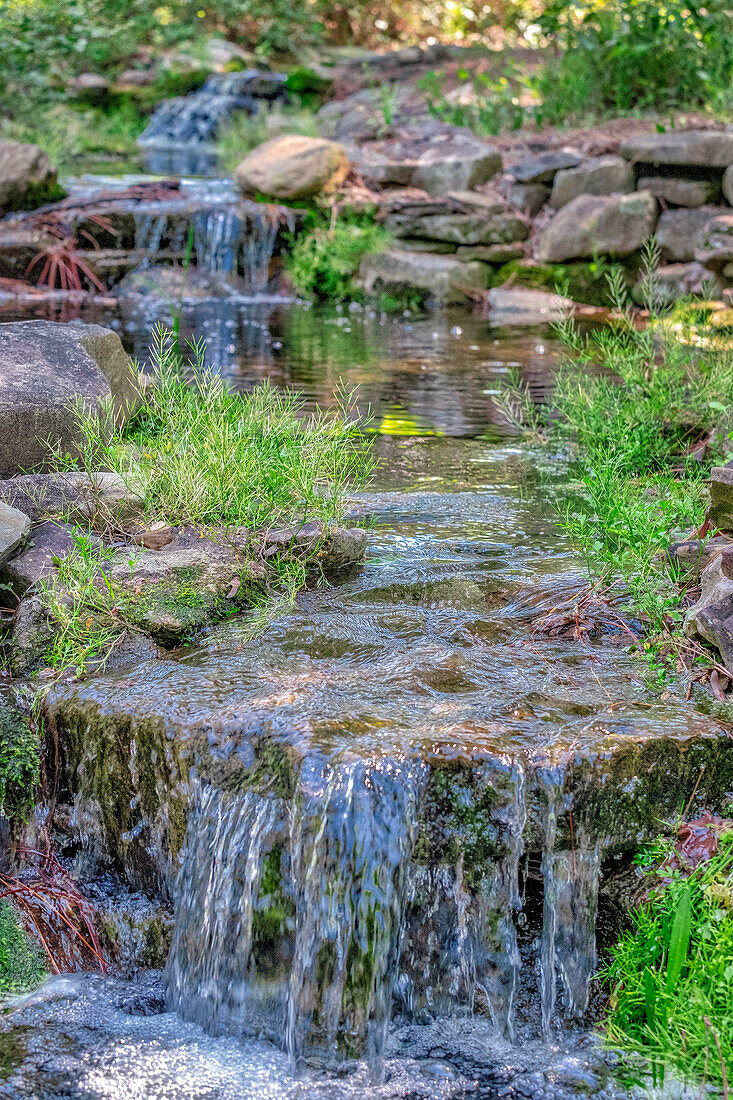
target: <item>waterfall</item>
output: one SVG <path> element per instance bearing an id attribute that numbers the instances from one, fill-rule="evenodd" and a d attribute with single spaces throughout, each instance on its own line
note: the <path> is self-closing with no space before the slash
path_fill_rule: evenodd
<path id="1" fill-rule="evenodd" d="M 244 1036 L 247 1030 L 254 915 L 265 859 L 274 844 L 278 826 L 285 820 L 284 803 L 250 792 L 243 795 L 229 795 L 210 785 L 197 788 L 176 894 L 175 929 L 165 977 L 168 1005 L 212 1033 L 231 1032 Z"/>
<path id="2" fill-rule="evenodd" d="M 287 800 L 253 792 L 231 793 L 199 785 L 190 816 L 175 898 L 175 932 L 166 972 L 167 1005 L 212 1033 L 265 1034 L 286 1050 L 296 1068 L 307 1062 L 325 1066 L 364 1055 L 378 1078 L 394 1000 L 407 1020 L 440 1015 L 490 1015 L 497 1035 L 513 1041 L 521 961 L 517 938 L 523 904 L 518 881 L 528 814 L 524 764 L 504 758 L 488 767 L 478 788 L 465 786 L 448 771 L 436 784 L 425 764 L 387 759 L 331 761 L 312 755 L 302 763 L 295 796 Z M 559 815 L 566 812 L 562 770 L 549 768 L 538 772 L 545 797 L 543 870 L 544 888 L 540 994 L 543 1035 L 550 1036 L 560 976 L 565 1018 L 576 1019 L 585 1013 L 594 968 L 599 851 L 578 835 L 569 851 L 556 849 Z M 425 860 L 428 830 L 436 825 L 448 833 L 458 826 L 463 845 L 453 862 Z"/>
<path id="3" fill-rule="evenodd" d="M 205 189 L 199 194 L 193 188 L 190 197 L 150 205 L 135 211 L 135 249 L 145 254 L 142 266 L 149 268 L 162 248 L 180 257 L 185 252 L 190 233 L 193 233 L 192 259 L 198 274 L 209 277 L 213 284 L 226 287 L 229 293 L 261 294 L 267 290 L 270 265 L 281 221 L 290 215 L 277 206 L 243 201 L 219 201 Z"/>
<path id="4" fill-rule="evenodd" d="M 285 88 L 286 74 L 268 73 L 257 70 L 248 70 L 242 72 L 223 74 L 214 74 L 208 78 L 200 89 L 186 96 L 163 100 L 157 106 L 145 131 L 139 139 L 141 147 L 153 147 L 199 145 L 215 141 L 221 123 L 235 111 L 244 111 L 249 114 L 257 113 L 260 103 L 288 98 Z"/>
<path id="5" fill-rule="evenodd" d="M 320 762 L 307 762 L 293 805 L 252 792 L 230 795 L 208 786 L 199 789 L 190 819 L 176 894 L 174 937 L 165 976 L 168 1006 L 212 1031 L 242 1034 L 264 1029 L 287 1049 L 296 1065 L 313 1055 L 330 1062 L 338 1052 L 365 1053 L 377 1070 L 385 1042 L 400 952 L 405 872 L 414 841 L 421 768 L 388 761 L 356 761 L 330 767 Z M 262 870 L 283 839 L 288 849 L 280 866 L 282 896 L 294 900 L 294 936 L 287 983 L 284 970 L 274 976 L 265 972 L 270 959 L 258 960 L 254 932 L 257 913 L 267 912 Z"/>
<path id="6" fill-rule="evenodd" d="M 559 769 L 548 769 L 541 773 L 541 781 L 547 797 L 542 864 L 544 889 L 543 920 L 540 955 L 541 981 L 542 1030 L 546 1038 L 550 1034 L 557 995 L 557 974 L 559 970 L 564 996 L 564 1015 L 566 1019 L 580 1019 L 588 1007 L 590 981 L 596 968 L 596 923 L 600 862 L 599 845 L 586 846 L 582 832 L 577 836 L 571 835 L 573 846 L 570 851 L 556 851 L 557 817 L 563 802 L 563 775 Z"/>

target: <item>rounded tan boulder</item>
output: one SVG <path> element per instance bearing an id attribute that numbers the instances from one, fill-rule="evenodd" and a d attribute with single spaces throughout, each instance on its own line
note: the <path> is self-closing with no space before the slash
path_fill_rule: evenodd
<path id="1" fill-rule="evenodd" d="M 266 142 L 249 153 L 236 169 L 235 179 L 242 192 L 249 195 L 260 193 L 282 199 L 303 199 L 337 188 L 345 179 L 349 170 L 349 162 L 344 148 L 336 142 L 299 135 L 285 135 Z"/>

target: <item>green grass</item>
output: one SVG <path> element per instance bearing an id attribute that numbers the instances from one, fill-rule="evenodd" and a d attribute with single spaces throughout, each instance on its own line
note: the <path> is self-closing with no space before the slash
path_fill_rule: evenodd
<path id="1" fill-rule="evenodd" d="M 130 101 L 110 109 L 73 107 L 65 103 L 41 109 L 28 116 L 13 119 L 6 117 L 0 119 L 0 140 L 14 140 L 36 144 L 46 151 L 52 163 L 61 171 L 70 170 L 87 158 L 132 157 L 138 154 L 137 140 L 147 124 L 148 118 Z"/>
<path id="2" fill-rule="evenodd" d="M 40 983 L 46 972 L 46 964 L 44 952 L 26 934 L 20 925 L 10 902 L 4 898 L 0 903 L 0 996 L 28 991 Z"/>
<path id="3" fill-rule="evenodd" d="M 310 227 L 295 240 L 286 264 L 288 273 L 298 294 L 307 299 L 334 302 L 363 299 L 363 294 L 354 281 L 362 259 L 366 254 L 379 251 L 390 246 L 391 236 L 385 228 L 375 223 L 370 215 L 353 218 L 343 218 L 330 225 L 321 217 L 315 216 Z"/>
<path id="4" fill-rule="evenodd" d="M 191 344 L 193 360 L 188 366 L 189 382 L 171 333 L 159 329 L 154 338 L 155 382 L 144 388 L 139 409 L 123 429 L 115 428 L 110 408 L 107 416 L 88 415 L 80 406 L 75 412 L 84 439 L 78 457 L 56 452 L 55 464 L 59 469 L 114 470 L 142 497 L 143 522 L 190 526 L 210 533 L 220 529 L 253 531 L 313 521 L 329 524 L 340 520 L 350 492 L 368 478 L 374 465 L 370 440 L 353 422 L 348 392 L 339 392 L 334 409 L 304 417 L 298 398 L 265 384 L 246 394 L 232 392 L 219 376 L 205 366 L 204 344 Z M 55 576 L 40 589 L 53 624 L 53 640 L 49 661 L 54 669 L 84 671 L 93 661 L 104 660 L 118 640 L 136 624 L 136 609 L 110 582 L 104 569 L 115 554 L 85 533 L 78 532 L 73 551 L 58 564 Z M 266 607 L 304 583 L 304 563 L 271 559 L 265 579 Z M 94 522 L 105 528 L 114 518 L 101 513 Z"/>
<path id="5" fill-rule="evenodd" d="M 612 987 L 609 1012 L 605 1024 L 607 1043 L 623 1052 L 625 1075 L 641 1084 L 648 1077 L 660 1082 L 669 1068 L 696 1087 L 705 1082 L 719 1092 L 731 1083 L 733 1060 L 733 830 L 721 835 L 717 853 L 689 876 L 670 866 L 671 845 L 659 846 L 639 858 L 653 878 L 650 900 L 633 912 L 631 929 L 620 939 L 602 976 Z"/>
<path id="6" fill-rule="evenodd" d="M 556 380 L 551 403 L 537 410 L 516 380 L 510 379 L 501 402 L 509 418 L 523 422 L 535 436 L 561 444 L 574 458 L 575 489 L 560 508 L 560 521 L 581 548 L 591 579 L 605 578 L 608 584 L 620 578 L 630 594 L 630 605 L 648 617 L 651 635 L 675 631 L 681 620 L 679 576 L 664 554 L 665 547 L 703 523 L 706 499 L 706 480 L 711 463 L 723 461 L 723 443 L 733 427 L 733 345 L 709 337 L 702 324 L 693 329 L 678 310 L 683 323 L 672 326 L 656 311 L 656 253 L 651 245 L 646 257 L 646 293 L 652 316 L 647 328 L 637 329 L 620 274 L 614 271 L 608 276 L 619 316 L 614 324 L 583 334 L 570 320 L 557 327 L 567 355 Z M 691 447 L 708 436 L 710 442 L 703 462 L 691 457 Z"/>

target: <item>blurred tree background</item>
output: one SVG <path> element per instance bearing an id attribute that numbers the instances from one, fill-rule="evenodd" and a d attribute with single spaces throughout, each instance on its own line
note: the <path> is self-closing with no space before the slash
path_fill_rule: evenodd
<path id="1" fill-rule="evenodd" d="M 452 121 L 491 133 L 526 125 L 569 124 L 618 113 L 685 108 L 705 109 L 724 117 L 733 104 L 733 0 L 669 0 L 666 4 L 651 0 L 495 0 L 485 3 L 475 0 L 351 0 L 350 4 L 323 0 L 0 0 L 0 137 L 39 136 L 67 153 L 77 145 L 104 149 L 128 145 L 141 130 L 145 115 L 162 96 L 182 94 L 200 85 L 212 66 L 205 49 L 213 39 L 238 47 L 241 55 L 222 59 L 217 68 L 242 67 L 241 49 L 277 67 L 299 64 L 319 50 L 345 48 L 386 49 L 415 44 L 450 43 L 482 49 L 492 60 L 489 67 L 465 63 L 460 77 L 473 88 L 468 106 L 443 96 L 441 71 L 429 75 L 423 86 L 433 110 Z M 154 72 L 133 96 L 113 91 L 121 73 Z M 105 80 L 113 93 L 101 92 Z"/>

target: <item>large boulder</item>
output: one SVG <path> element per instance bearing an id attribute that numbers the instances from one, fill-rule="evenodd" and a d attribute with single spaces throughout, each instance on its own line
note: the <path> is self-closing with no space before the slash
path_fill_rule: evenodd
<path id="1" fill-rule="evenodd" d="M 392 185 L 417 187 L 434 196 L 444 195 L 454 190 L 468 190 L 484 183 L 501 170 L 501 155 L 498 150 L 469 134 L 454 129 L 433 131 L 432 127 L 405 127 L 397 138 L 362 146 L 353 158 L 366 182 L 380 186 Z"/>
<path id="2" fill-rule="evenodd" d="M 721 215 L 728 213 L 724 207 L 705 206 L 692 209 L 682 208 L 664 211 L 659 218 L 656 230 L 656 239 L 665 259 L 674 262 L 689 262 L 694 260 L 702 242 L 702 234 L 707 224 Z"/>
<path id="3" fill-rule="evenodd" d="M 250 152 L 239 165 L 235 173 L 236 182 L 244 194 L 252 195 L 260 193 L 287 200 L 305 199 L 336 188 L 345 180 L 349 170 L 349 161 L 342 145 L 328 140 L 298 135 L 285 135 L 267 142 Z"/>
<path id="4" fill-rule="evenodd" d="M 49 444 L 72 454 L 82 440 L 73 402 L 80 401 L 87 411 L 94 412 L 111 400 L 117 418 L 124 419 L 139 401 L 138 382 L 135 370 L 116 332 L 96 325 L 57 324 L 44 321 L 29 321 L 0 325 L 0 478 L 43 467 L 49 460 Z"/>
<path id="5" fill-rule="evenodd" d="M 627 161 L 620 157 L 612 156 L 605 156 L 586 160 L 576 167 L 561 170 L 555 175 L 550 202 L 555 209 L 560 209 L 582 194 L 605 195 L 616 193 L 626 193 L 634 190 L 634 177 L 633 170 Z"/>
<path id="6" fill-rule="evenodd" d="M 733 130 L 691 130 L 639 135 L 628 139 L 621 145 L 620 152 L 627 159 L 634 162 L 664 165 L 726 168 L 733 163 Z"/>
<path id="7" fill-rule="evenodd" d="M 56 170 L 52 167 L 47 154 L 36 145 L 12 142 L 0 142 L 0 215 L 14 210 L 31 209 L 61 198 L 64 193 L 57 183 Z"/>
<path id="8" fill-rule="evenodd" d="M 415 288 L 427 297 L 446 303 L 465 302 L 468 291 L 485 289 L 488 281 L 486 268 L 481 262 L 460 260 L 452 256 L 409 251 L 405 249 L 392 248 L 379 253 L 365 255 L 361 263 L 360 278 L 367 294 L 379 291 L 392 292 Z"/>
<path id="9" fill-rule="evenodd" d="M 562 208 L 539 238 L 538 256 L 542 262 L 561 262 L 571 259 L 591 259 L 600 255 L 624 257 L 636 252 L 653 231 L 657 218 L 657 204 L 652 195 L 642 192 L 634 192 L 629 194 L 605 196 L 581 195 Z"/>

